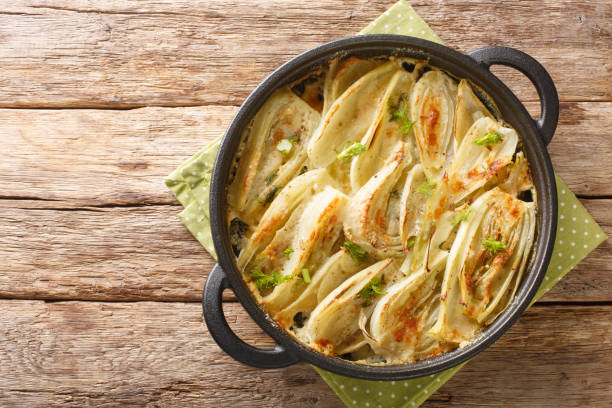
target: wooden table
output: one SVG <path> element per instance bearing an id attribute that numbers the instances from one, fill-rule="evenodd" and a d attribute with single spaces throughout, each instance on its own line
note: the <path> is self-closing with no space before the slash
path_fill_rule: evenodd
<path id="1" fill-rule="evenodd" d="M 372 0 L 302 2 L 297 0 L 220 1 L 52 0 L 6 0 L 0 3 L 0 354 L 0 406 L 71 406 L 100 405 L 240 407 L 340 407 L 341 402 L 306 363 L 281 370 L 256 370 L 233 361 L 215 345 L 202 322 L 200 300 L 204 280 L 214 262 L 178 220 L 179 204 L 163 185 L 163 177 L 209 141 L 222 133 L 239 105 L 257 83 L 282 62 L 318 44 L 354 33 L 390 6 L 392 1 Z M 486 45 L 502 44 L 522 49 L 543 62 L 555 80 L 562 101 L 559 129 L 549 148 L 557 171 L 609 235 L 612 231 L 612 7 L 609 0 L 553 1 L 414 1 L 413 6 L 447 44 L 465 52 Z M 480 355 L 432 397 L 424 406 L 608 407 L 612 398 L 612 242 L 608 239 L 537 304 L 498 342 Z M 243 337 L 257 345 L 271 345 L 229 293 L 226 308 L 228 318 Z M 536 115 L 538 110 L 537 97 L 529 82 L 510 70 L 496 70 Z"/>

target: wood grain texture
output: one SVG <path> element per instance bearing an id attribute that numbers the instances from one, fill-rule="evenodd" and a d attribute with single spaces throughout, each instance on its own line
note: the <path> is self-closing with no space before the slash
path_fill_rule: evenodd
<path id="1" fill-rule="evenodd" d="M 356 33 L 394 2 L 387 0 L 320 0 L 315 7 L 309 2 L 276 0 L 168 1 L 147 2 L 123 0 L 101 2 L 82 0 L 13 0 L 3 2 L 0 8 L 0 68 L 3 74 L 0 80 L 0 107 L 104 107 L 177 106 L 215 104 L 240 104 L 257 83 L 274 69 L 292 57 L 319 44 Z M 558 87 L 562 101 L 612 100 L 610 81 L 612 50 L 609 46 L 612 20 L 612 7 L 605 2 L 480 0 L 478 5 L 460 0 L 412 1 L 414 7 L 449 46 L 465 52 L 489 45 L 504 45 L 522 49 L 540 60 L 550 72 Z M 536 99 L 531 86 L 519 81 L 519 96 Z M 507 72 L 502 78 L 514 84 L 519 74 Z"/>
<path id="2" fill-rule="evenodd" d="M 146 108 L 131 110 L 46 110 L 0 109 L 0 136 L 3 152 L 0 162 L 0 196 L 33 198 L 54 201 L 53 205 L 63 207 L 146 204 L 176 204 L 176 200 L 163 183 L 163 179 L 183 161 L 213 139 L 223 134 L 237 108 L 232 107 L 207 106 L 182 108 Z M 549 148 L 556 171 L 575 193 L 585 195 L 612 195 L 612 184 L 609 180 L 612 163 L 612 146 L 609 131 L 612 126 L 612 103 L 563 103 L 557 132 Z M 533 111 L 537 110 L 537 103 L 528 103 L 527 107 Z"/>
<path id="3" fill-rule="evenodd" d="M 339 401 L 333 392 L 309 366 L 302 364 L 283 371 L 259 370 L 241 365 L 233 360 L 217 347 L 203 325 L 201 305 L 197 304 L 136 302 L 124 303 L 0 301 L 3 317 L 0 321 L 0 361 L 0 406 L 48 407 L 53 406 L 125 406 L 272 407 L 287 406 L 294 402 L 302 406 L 328 407 L 339 406 Z M 228 319 L 241 328 L 240 333 L 254 345 L 265 347 L 272 344 L 235 302 L 228 307 Z"/>
<path id="4" fill-rule="evenodd" d="M 137 302 L 127 303 L 6 301 L 0 301 L 3 317 L 0 321 L 0 355 L 3 363 L 0 367 L 0 405 L 37 407 L 72 406 L 201 406 L 238 407 L 342 407 L 340 401 L 308 365 L 300 364 L 283 370 L 258 370 L 237 363 L 218 348 L 204 327 L 199 304 Z M 612 373 L 612 333 L 608 330 L 612 312 L 610 308 L 597 306 L 578 308 L 562 307 L 535 307 L 527 312 L 512 329 L 490 348 L 479 355 L 437 393 L 424 407 L 528 406 L 533 407 L 606 407 L 612 388 L 609 378 Z M 260 347 L 270 347 L 270 341 L 236 303 L 226 304 L 226 315 L 243 338 Z"/>
<path id="5" fill-rule="evenodd" d="M 107 0 L 6 0 L 0 3 L 0 120 L 0 299 L 0 307 L 0 407 L 144 406 L 155 407 L 343 407 L 336 395 L 306 363 L 279 370 L 258 370 L 238 364 L 218 348 L 202 323 L 200 301 L 203 283 L 214 262 L 177 219 L 181 208 L 162 183 L 165 176 L 200 148 L 224 132 L 239 104 L 264 77 L 286 60 L 316 45 L 355 33 L 390 6 L 395 0 L 322 0 L 316 3 L 293 0 Z M 612 6 L 608 1 L 412 0 L 413 6 L 449 46 L 465 52 L 492 44 L 520 48 L 541 61 L 555 79 L 562 102 L 558 132 L 549 148 L 555 169 L 581 200 L 608 235 L 612 235 L 612 144 L 609 137 L 612 126 Z M 495 344 L 471 362 L 422 406 L 427 407 L 608 407 L 612 396 L 612 330 L 612 243 L 610 238 L 575 268 Z M 273 343 L 254 324 L 227 290 L 226 315 L 232 327 L 251 344 L 267 348 Z M 492 67 L 535 115 L 539 112 L 535 90 L 526 78 L 509 68 Z M 79 108 L 141 108 L 128 110 L 74 109 Z M 561 306 L 549 302 L 572 302 Z"/>
<path id="6" fill-rule="evenodd" d="M 27 197 L 54 201 L 58 207 L 89 205 L 122 205 L 156 203 L 179 204 L 164 184 L 164 178 L 190 156 L 223 133 L 237 108 L 216 106 L 192 108 L 147 108 L 123 111 L 111 110 L 34 110 L 6 109 L 0 110 L 0 136 L 3 152 L 0 164 L 0 195 L 7 197 Z"/>
<path id="7" fill-rule="evenodd" d="M 562 103 L 560 109 L 560 118 L 556 133 L 548 148 L 555 172 L 561 177 L 575 194 L 594 196 L 612 196 L 612 184 L 609 179 L 612 172 L 612 135 L 609 131 L 612 127 L 612 103 L 598 103 L 594 104 L 574 103 Z M 529 109 L 533 109 L 533 104 L 528 104 Z"/>
<path id="8" fill-rule="evenodd" d="M 92 208 L 62 210 L 47 202 L 22 200 L 0 200 L 0 282 L 0 297 L 29 299 L 137 300 L 180 301 L 199 301 L 206 276 L 214 264 L 213 260 L 180 222 L 177 216 L 181 206 L 163 206 Z M 608 239 L 544 297 L 543 301 L 612 301 L 612 240 Z M 612 199 L 581 200 L 608 234 L 612 237 Z"/>
<path id="9" fill-rule="evenodd" d="M 70 211 L 37 208 L 38 202 L 0 200 L 0 260 L 0 297 L 11 298 L 127 300 L 150 299 L 163 301 L 184 300 L 196 301 L 201 297 L 204 280 L 215 262 L 181 223 L 177 216 L 180 210 L 177 206 L 98 208 Z"/>

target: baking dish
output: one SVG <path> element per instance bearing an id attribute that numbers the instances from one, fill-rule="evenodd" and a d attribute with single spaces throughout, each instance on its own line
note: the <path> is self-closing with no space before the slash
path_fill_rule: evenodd
<path id="1" fill-rule="evenodd" d="M 391 380 L 410 378 L 436 373 L 464 362 L 489 346 L 514 323 L 531 302 L 546 272 L 555 240 L 557 213 L 557 202 L 555 180 L 546 145 L 552 138 L 557 124 L 559 104 L 554 83 L 541 64 L 523 52 L 505 47 L 488 47 L 464 55 L 447 47 L 418 38 L 392 35 L 371 35 L 346 38 L 317 47 L 296 57 L 279 68 L 260 84 L 247 99 L 237 113 L 222 140 L 215 163 L 210 190 L 210 221 L 218 262 L 209 275 L 203 295 L 204 317 L 211 334 L 220 347 L 238 361 L 260 368 L 272 368 L 283 367 L 299 361 L 305 361 L 335 373 L 364 379 Z M 300 343 L 276 324 L 258 305 L 247 288 L 236 265 L 230 242 L 226 212 L 226 190 L 231 164 L 244 128 L 273 91 L 304 76 L 332 58 L 346 56 L 368 57 L 393 55 L 424 60 L 458 78 L 466 78 L 494 100 L 502 116 L 520 135 L 523 149 L 531 168 L 538 210 L 537 221 L 537 240 L 532 262 L 510 307 L 468 345 L 436 357 L 410 364 L 383 366 L 373 366 L 354 363 L 322 354 Z M 230 329 L 223 315 L 221 296 L 225 288 L 232 289 L 250 315 L 278 344 L 273 350 L 264 350 L 252 347 L 237 337 Z M 494 64 L 510 66 L 525 74 L 536 87 L 541 103 L 541 119 L 534 121 L 524 107 L 507 87 L 488 70 Z"/>

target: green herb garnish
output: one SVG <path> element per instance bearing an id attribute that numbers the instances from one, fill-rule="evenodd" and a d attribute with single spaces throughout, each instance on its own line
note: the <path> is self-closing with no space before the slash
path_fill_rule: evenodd
<path id="1" fill-rule="evenodd" d="M 285 155 L 288 155 L 291 151 L 293 147 L 293 143 L 288 139 L 283 139 L 278 142 L 277 147 L 278 150 Z"/>
<path id="2" fill-rule="evenodd" d="M 369 306 L 372 302 L 372 297 L 378 295 L 384 295 L 388 292 L 383 291 L 381 287 L 384 283 L 381 278 L 374 278 L 369 282 L 367 286 L 362 289 L 359 293 L 357 297 L 363 299 L 362 307 Z"/>
<path id="3" fill-rule="evenodd" d="M 257 286 L 260 291 L 272 288 L 279 285 L 285 281 L 294 278 L 290 275 L 281 275 L 277 272 L 272 273 L 274 274 L 268 275 L 264 274 L 261 270 L 257 269 L 252 269 L 249 274 L 254 278 L 256 278 L 255 282 Z"/>
<path id="4" fill-rule="evenodd" d="M 407 242 L 406 243 L 406 248 L 410 248 L 415 245 L 416 240 L 414 236 L 410 238 L 409 238 Z"/>
<path id="5" fill-rule="evenodd" d="M 287 248 L 283 251 L 285 256 L 289 257 L 294 251 L 293 248 L 289 247 Z"/>
<path id="6" fill-rule="evenodd" d="M 359 155 L 366 151 L 366 146 L 360 143 L 356 142 L 350 143 L 352 142 L 347 142 L 347 146 L 339 154 L 338 152 L 337 158 L 340 160 L 348 161 L 351 157 Z"/>
<path id="7" fill-rule="evenodd" d="M 273 179 L 277 176 L 278 172 L 278 169 L 271 174 L 271 175 L 266 178 L 266 184 L 269 185 L 272 183 Z"/>
<path id="8" fill-rule="evenodd" d="M 393 190 L 392 192 L 391 190 L 390 196 L 393 198 L 399 198 L 400 196 L 399 192 L 397 191 L 399 190 Z"/>
<path id="9" fill-rule="evenodd" d="M 483 137 L 479 138 L 474 141 L 474 144 L 481 146 L 491 146 L 496 144 L 501 140 L 501 136 L 498 132 L 494 131 L 492 132 L 487 132 Z"/>
<path id="10" fill-rule="evenodd" d="M 364 263 L 368 256 L 367 252 L 357 245 L 350 241 L 345 241 L 343 246 L 348 252 L 352 259 L 360 264 Z"/>
<path id="11" fill-rule="evenodd" d="M 453 226 L 456 226 L 463 221 L 466 221 L 471 211 L 471 208 L 468 207 L 468 208 L 461 212 L 458 216 L 454 218 L 452 222 Z"/>
<path id="12" fill-rule="evenodd" d="M 494 255 L 501 250 L 502 250 L 506 249 L 506 245 L 502 242 L 496 240 L 492 238 L 488 238 L 483 242 L 483 246 L 488 249 L 491 255 Z"/>
<path id="13" fill-rule="evenodd" d="M 427 196 L 430 196 L 433 192 L 436 186 L 436 183 L 431 182 L 428 180 L 426 180 L 417 188 L 417 192 L 423 194 Z"/>
<path id="14" fill-rule="evenodd" d="M 400 130 L 404 135 L 408 135 L 412 129 L 416 122 L 411 120 L 408 114 L 406 109 L 403 105 L 405 101 L 406 96 L 401 92 L 398 98 L 397 104 L 394 104 L 390 97 L 388 101 L 388 109 L 391 116 L 390 121 L 397 121 L 401 124 L 399 125 Z"/>
<path id="15" fill-rule="evenodd" d="M 311 279 L 309 274 L 309 270 L 307 268 L 303 268 L 301 271 L 302 279 L 304 282 L 305 283 L 311 283 Z"/>

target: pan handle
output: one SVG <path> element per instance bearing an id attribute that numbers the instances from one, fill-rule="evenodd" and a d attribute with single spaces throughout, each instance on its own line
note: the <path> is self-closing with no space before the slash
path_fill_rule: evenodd
<path id="1" fill-rule="evenodd" d="M 281 346 L 277 344 L 272 350 L 259 349 L 244 342 L 230 328 L 224 316 L 222 305 L 222 291 L 227 288 L 232 289 L 226 276 L 220 265 L 216 264 L 209 275 L 205 286 L 202 304 L 204 317 L 209 331 L 216 342 L 225 352 L 238 361 L 248 365 L 260 368 L 281 368 L 296 363 L 299 359 L 291 355 Z"/>
<path id="2" fill-rule="evenodd" d="M 541 117 L 535 122 L 540 134 L 543 142 L 548 145 L 552 139 L 557 125 L 559 113 L 559 100 L 556 88 L 550 76 L 541 64 L 529 55 L 519 50 L 507 47 L 497 46 L 490 46 L 473 51 L 467 54 L 473 59 L 481 65 L 488 69 L 493 65 L 497 64 L 511 67 L 516 69 L 528 77 L 537 90 L 540 99 L 541 109 Z"/>

